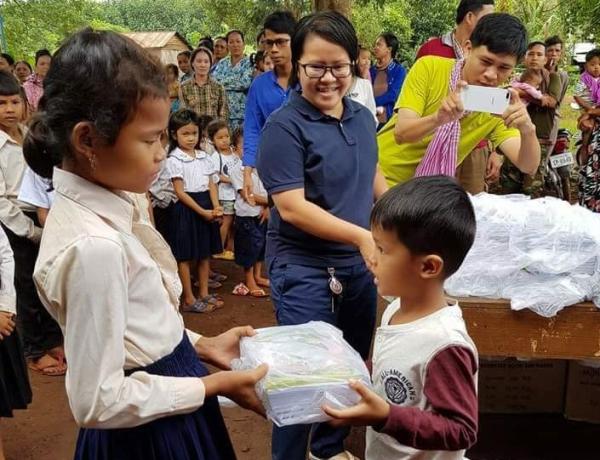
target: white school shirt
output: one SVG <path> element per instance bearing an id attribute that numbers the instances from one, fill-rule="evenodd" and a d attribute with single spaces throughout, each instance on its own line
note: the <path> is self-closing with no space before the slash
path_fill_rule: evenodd
<path id="1" fill-rule="evenodd" d="M 140 371 L 126 377 L 125 370 L 146 366 L 171 353 L 180 342 L 185 332 L 183 320 L 178 310 L 181 286 L 177 272 L 177 265 L 168 246 L 158 232 L 142 218 L 127 193 L 109 190 L 68 172 L 55 168 L 53 177 L 56 199 L 47 219 L 34 272 L 34 281 L 44 305 L 63 330 L 66 355 L 69 363 L 66 379 L 66 390 L 74 417 L 79 425 L 105 429 L 137 426 L 162 417 L 192 412 L 204 403 L 205 389 L 201 379 L 192 377 L 172 377 L 153 375 Z M 195 343 L 201 336 L 188 330 L 190 341 Z"/>
<path id="2" fill-rule="evenodd" d="M 241 162 L 231 171 L 231 176 L 232 184 L 236 191 L 235 210 L 235 215 L 241 217 L 258 217 L 263 210 L 263 206 L 259 205 L 252 206 L 248 202 L 244 200 L 239 192 L 243 189 L 244 183 L 244 168 Z M 268 196 L 267 192 L 258 175 L 257 171 L 253 167 L 252 171 L 253 191 L 253 195 L 266 197 Z"/>
<path id="3" fill-rule="evenodd" d="M 27 166 L 23 154 L 22 147 L 3 131 L 0 130 L 0 222 L 17 235 L 23 237 L 27 238 L 34 242 L 38 242 L 41 237 L 42 229 L 34 224 L 33 220 L 26 216 L 24 212 L 36 212 L 36 207 L 19 201 L 18 197 L 24 173 Z"/>
<path id="4" fill-rule="evenodd" d="M 231 154 L 227 155 L 219 153 L 215 155 L 215 161 L 219 162 L 218 168 L 220 168 L 220 174 L 224 175 L 231 178 L 231 173 L 239 163 L 240 167 L 242 163 L 240 158 L 232 152 Z M 220 182 L 218 186 L 219 188 L 219 200 L 226 201 L 234 201 L 236 198 L 236 191 L 233 184 Z"/>
<path id="5" fill-rule="evenodd" d="M 33 172 L 29 167 L 27 167 L 24 174 L 18 198 L 22 202 L 28 203 L 38 208 L 50 209 L 54 199 L 55 195 L 51 180 L 42 177 Z"/>
<path id="6" fill-rule="evenodd" d="M 389 403 L 426 410 L 430 407 L 423 391 L 425 384 L 427 366 L 429 362 L 437 353 L 450 346 L 460 346 L 469 349 L 478 361 L 476 346 L 468 335 L 461 311 L 457 301 L 451 300 L 449 305 L 424 318 L 405 324 L 389 325 L 391 318 L 401 308 L 400 299 L 396 299 L 386 309 L 382 317 L 381 325 L 376 332 L 373 351 L 372 369 L 373 390 Z M 368 426 L 366 440 L 366 460 L 460 460 L 464 458 L 465 451 L 421 451 L 401 444 L 389 435 L 378 432 Z"/>
<path id="7" fill-rule="evenodd" d="M 149 190 L 153 207 L 166 208 L 172 203 L 178 200 L 174 190 L 172 181 L 167 166 L 167 161 L 165 158 L 161 163 L 161 170 L 157 178 L 151 186 Z"/>
<path id="8" fill-rule="evenodd" d="M 14 284 L 14 272 L 15 270 L 14 255 L 7 236 L 3 229 L 0 226 L 0 311 L 10 312 L 8 313 L 16 314 L 16 292 Z"/>
<path id="9" fill-rule="evenodd" d="M 209 191 L 209 184 L 214 174 L 218 173 L 218 167 L 215 167 L 214 161 L 203 151 L 197 150 L 194 157 L 190 156 L 176 147 L 171 153 L 167 160 L 167 166 L 170 179 L 177 178 L 183 179 L 184 191 L 191 193 Z"/>
<path id="10" fill-rule="evenodd" d="M 370 81 L 359 77 L 356 77 L 352 86 L 347 95 L 351 99 L 367 107 L 372 114 L 377 125 L 378 124 L 376 110 L 376 105 L 372 85 Z"/>

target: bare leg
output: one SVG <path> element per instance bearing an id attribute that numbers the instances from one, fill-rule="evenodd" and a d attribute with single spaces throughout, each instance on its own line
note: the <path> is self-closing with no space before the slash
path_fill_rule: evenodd
<path id="1" fill-rule="evenodd" d="M 263 261 L 258 261 L 254 266 L 254 277 L 258 285 L 264 287 L 270 287 L 270 283 L 268 279 L 262 276 Z"/>
<path id="2" fill-rule="evenodd" d="M 254 271 L 254 267 L 251 267 L 247 269 L 244 269 L 245 279 L 245 283 L 248 288 L 250 291 L 254 291 L 260 289 L 255 279 Z"/>
<path id="3" fill-rule="evenodd" d="M 224 249 L 231 252 L 234 252 L 234 223 L 233 225 L 234 220 L 234 216 L 230 216 L 232 217 L 232 222 L 230 226 L 229 232 L 227 236 L 227 240 L 226 247 L 224 245 Z"/>
<path id="4" fill-rule="evenodd" d="M 178 271 L 182 285 L 183 289 L 183 300 L 184 306 L 190 306 L 194 304 L 196 300 L 193 294 L 191 279 L 190 274 L 190 261 L 185 261 L 183 262 L 178 262 Z"/>
<path id="5" fill-rule="evenodd" d="M 199 297 L 204 298 L 209 295 L 208 288 L 208 278 L 210 269 L 209 264 L 209 258 L 198 261 L 198 270 L 199 292 Z"/>
<path id="6" fill-rule="evenodd" d="M 233 216 L 229 215 L 225 215 L 224 217 L 223 215 L 223 221 L 220 228 L 220 234 L 224 251 L 225 249 L 228 235 L 229 235 L 233 220 Z"/>

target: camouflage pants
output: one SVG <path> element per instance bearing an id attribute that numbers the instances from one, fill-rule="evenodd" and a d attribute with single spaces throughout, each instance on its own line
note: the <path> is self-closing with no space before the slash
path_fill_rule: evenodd
<path id="1" fill-rule="evenodd" d="M 545 183 L 548 173 L 548 158 L 552 145 L 545 145 L 541 144 L 541 158 L 540 165 L 535 175 L 531 176 L 523 173 L 506 158 L 501 170 L 500 182 L 502 187 L 502 193 L 505 194 L 519 193 L 528 195 L 535 198 L 546 195 Z"/>

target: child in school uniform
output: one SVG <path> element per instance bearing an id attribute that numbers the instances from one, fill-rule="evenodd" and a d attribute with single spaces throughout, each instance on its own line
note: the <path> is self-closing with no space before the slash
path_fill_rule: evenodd
<path id="1" fill-rule="evenodd" d="M 48 213 L 54 199 L 55 194 L 51 180 L 41 177 L 33 172 L 30 168 L 26 168 L 18 197 L 19 201 L 35 206 L 38 219 L 41 227 L 44 226 Z"/>
<path id="2" fill-rule="evenodd" d="M 235 245 L 235 262 L 244 269 L 244 282 L 235 286 L 232 294 L 242 296 L 265 297 L 269 296 L 262 287 L 269 287 L 269 281 L 261 275 L 265 253 L 267 225 L 269 215 L 268 200 L 268 195 L 256 171 L 252 172 L 253 189 L 251 199 L 243 196 L 244 180 L 243 164 L 238 161 L 230 172 L 231 183 L 236 192 L 234 237 Z M 243 132 L 241 127 L 236 129 L 233 142 L 236 153 L 241 151 L 243 143 Z"/>
<path id="3" fill-rule="evenodd" d="M 52 376 L 64 375 L 66 368 L 62 346 L 63 338 L 59 327 L 43 307 L 37 294 L 32 277 L 34 266 L 38 253 L 42 229 L 38 220 L 35 206 L 18 200 L 26 165 L 22 149 L 23 140 L 26 130 L 21 121 L 26 103 L 22 96 L 22 90 L 14 75 L 0 71 L 0 160 L 0 222 L 10 242 L 15 261 L 15 286 L 17 294 L 17 307 L 20 332 L 28 365 L 33 371 Z"/>
<path id="4" fill-rule="evenodd" d="M 218 173 L 214 163 L 205 152 L 196 149 L 199 133 L 197 116 L 192 110 L 183 109 L 171 115 L 169 126 L 170 145 L 167 166 L 178 200 L 173 207 L 172 222 L 173 227 L 171 248 L 178 263 L 179 272 L 183 287 L 183 296 L 182 303 L 184 311 L 199 313 L 211 312 L 215 309 L 223 306 L 222 300 L 215 295 L 209 295 L 208 284 L 210 267 L 209 262 L 211 256 L 223 252 L 219 231 L 219 224 L 224 213 L 219 203 L 217 185 L 214 180 L 214 175 Z M 196 261 L 198 265 L 197 279 L 199 284 L 199 297 L 195 298 L 192 288 L 191 267 Z"/>
<path id="5" fill-rule="evenodd" d="M 133 42 L 117 33 L 87 29 L 74 34 L 63 43 L 45 80 L 45 98 L 32 123 L 23 148 L 28 164 L 36 173 L 52 180 L 57 195 L 46 222 L 34 278 L 45 306 L 58 321 L 65 334 L 65 346 L 69 362 L 65 386 L 75 421 L 81 426 L 74 456 L 76 460 L 159 460 L 227 460 L 236 458 L 215 396 L 224 395 L 244 406 L 263 412 L 253 387 L 266 371 L 264 367 L 245 372 L 224 371 L 209 375 L 203 360 L 226 370 L 232 359 L 239 355 L 239 338 L 255 333 L 251 327 L 236 328 L 210 339 L 186 329 L 179 311 L 181 284 L 177 275 L 177 264 L 163 238 L 143 217 L 129 194 L 144 194 L 158 175 L 165 153 L 159 139 L 168 123 L 170 105 L 166 81 L 159 62 Z"/>
<path id="6" fill-rule="evenodd" d="M 385 311 L 375 337 L 372 362 L 373 392 L 357 381 L 350 384 L 362 398 L 358 405 L 345 410 L 323 409 L 339 424 L 367 425 L 366 460 L 411 459 L 459 460 L 464 458 L 465 450 L 476 442 L 478 418 L 477 387 L 478 357 L 476 347 L 467 332 L 458 301 L 444 297 L 444 280 L 458 270 L 473 242 L 475 234 L 475 219 L 473 207 L 466 193 L 452 178 L 440 176 L 415 178 L 386 192 L 376 204 L 371 215 L 371 229 L 377 250 L 373 270 L 380 295 L 399 297 Z"/>
<path id="7" fill-rule="evenodd" d="M 231 175 L 231 171 L 239 165 L 241 165 L 241 160 L 234 152 L 231 145 L 231 139 L 229 130 L 229 126 L 225 120 L 215 120 L 208 125 L 207 130 L 208 137 L 215 147 L 217 153 L 215 163 L 218 163 L 218 177 L 219 181 L 218 186 L 219 201 L 220 205 L 223 209 L 223 219 L 220 230 L 223 252 L 214 256 L 215 259 L 230 260 L 234 260 L 233 243 L 233 224 L 235 212 L 234 206 L 236 199 L 236 192 L 232 184 Z"/>
<path id="8" fill-rule="evenodd" d="M 13 410 L 26 409 L 32 399 L 32 395 L 27 373 L 27 369 L 21 344 L 15 321 L 16 309 L 16 293 L 14 285 L 14 277 L 15 267 L 12 249 L 4 231 L 0 227 L 0 419 L 13 417 Z M 1 434 L 0 432 L 0 460 L 5 458 Z"/>
<path id="9" fill-rule="evenodd" d="M 149 189 L 149 193 L 152 206 L 155 227 L 168 243 L 172 240 L 171 232 L 172 228 L 172 213 L 174 205 L 177 199 L 167 167 L 166 157 L 160 164 L 160 173 Z M 161 145 L 167 153 L 169 139 L 166 130 L 161 136 Z"/>

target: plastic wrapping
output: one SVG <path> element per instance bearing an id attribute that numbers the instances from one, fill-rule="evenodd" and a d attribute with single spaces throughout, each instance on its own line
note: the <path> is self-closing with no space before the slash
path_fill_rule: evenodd
<path id="1" fill-rule="evenodd" d="M 522 195 L 497 196 L 483 193 L 471 198 L 475 209 L 477 224 L 477 232 L 474 244 L 459 271 L 446 282 L 446 290 L 451 295 L 510 299 L 512 308 L 519 311 L 528 308 L 545 317 L 553 316 L 564 307 L 586 300 L 594 301 L 600 308 L 600 216 L 584 208 L 553 198 L 531 200 Z"/>
<path id="2" fill-rule="evenodd" d="M 259 329 L 254 337 L 243 338 L 240 343 L 240 359 L 232 361 L 232 369 L 250 369 L 266 362 L 269 366 L 268 374 L 257 384 L 257 393 L 263 402 L 269 419 L 279 426 L 322 422 L 329 419 L 320 408 L 325 404 L 337 408 L 346 408 L 357 404 L 361 397 L 347 385 L 350 379 L 360 380 L 370 387 L 370 376 L 361 356 L 345 341 L 340 330 L 324 322 L 310 322 L 299 326 L 284 326 Z"/>

